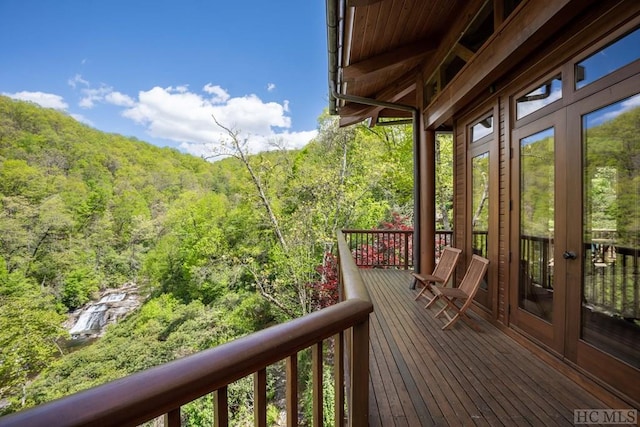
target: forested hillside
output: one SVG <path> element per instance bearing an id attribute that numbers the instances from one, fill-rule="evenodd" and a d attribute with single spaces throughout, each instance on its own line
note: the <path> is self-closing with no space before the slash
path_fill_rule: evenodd
<path id="1" fill-rule="evenodd" d="M 331 303 L 335 291 L 327 280 L 336 231 L 341 228 L 373 228 L 399 211 L 410 222 L 412 191 L 411 130 L 403 127 L 370 128 L 359 126 L 339 129 L 333 117 L 320 116 L 318 137 L 301 150 L 247 154 L 238 133 L 229 132 L 227 158 L 212 162 L 128 138 L 96 131 L 57 111 L 0 97 L 0 397 L 6 413 L 19 410 L 199 351 Z M 106 332 L 97 342 L 72 353 L 61 344 L 70 337 L 62 325 L 67 313 L 87 302 L 103 289 L 135 282 L 146 299 L 142 307 Z M 240 381 L 231 394 L 230 408 L 238 421 L 246 414 L 250 384 Z M 185 409 L 194 426 L 208 412 L 199 410 L 199 401 Z"/>

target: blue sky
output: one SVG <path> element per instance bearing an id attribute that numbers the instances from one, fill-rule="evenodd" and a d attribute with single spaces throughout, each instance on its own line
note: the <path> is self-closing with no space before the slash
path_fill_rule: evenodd
<path id="1" fill-rule="evenodd" d="M 101 130 L 131 136 L 162 146 L 170 146 L 197 155 L 206 154 L 222 136 L 211 117 L 211 113 L 224 125 L 239 131 L 249 140 L 252 151 L 262 150 L 275 140 L 292 148 L 305 145 L 316 134 L 317 118 L 328 104 L 325 2 L 321 0 L 241 0 L 231 1 L 209 0 L 0 0 L 0 93 L 64 111 L 79 120 Z"/>

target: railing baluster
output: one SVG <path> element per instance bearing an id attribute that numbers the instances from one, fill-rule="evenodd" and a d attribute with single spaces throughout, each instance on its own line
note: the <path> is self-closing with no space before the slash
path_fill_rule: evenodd
<path id="1" fill-rule="evenodd" d="M 352 385 L 349 398 L 350 404 L 349 412 L 350 414 L 349 425 L 353 427 L 364 427 L 368 426 L 368 418 L 369 390 L 368 386 L 369 376 L 369 318 L 363 322 L 352 326 L 352 333 L 350 371 Z M 360 390 L 356 394 L 354 390 Z"/>
<path id="2" fill-rule="evenodd" d="M 226 386 L 214 391 L 213 397 L 214 409 L 214 427 L 228 427 L 228 390 Z"/>
<path id="3" fill-rule="evenodd" d="M 313 426 L 323 426 L 323 374 L 322 351 L 322 342 L 319 342 L 312 347 L 312 379 L 313 385 L 312 389 L 313 403 Z"/>
<path id="4" fill-rule="evenodd" d="M 254 373 L 254 427 L 267 427 L 267 420 L 266 383 L 266 369 L 262 369 Z"/>
<path id="5" fill-rule="evenodd" d="M 345 416 L 344 406 L 344 332 L 341 332 L 334 336 L 334 374 L 335 406 L 334 410 L 335 414 L 334 423 L 335 426 L 344 426 L 344 414 Z"/>
<path id="6" fill-rule="evenodd" d="M 177 408 L 164 415 L 164 426 L 167 427 L 180 427 L 181 425 L 180 412 L 180 408 Z"/>
<path id="7" fill-rule="evenodd" d="M 292 355 L 287 358 L 286 369 L 286 377 L 287 381 L 286 394 L 287 418 L 287 427 L 297 427 L 298 423 L 298 355 L 296 354 Z"/>

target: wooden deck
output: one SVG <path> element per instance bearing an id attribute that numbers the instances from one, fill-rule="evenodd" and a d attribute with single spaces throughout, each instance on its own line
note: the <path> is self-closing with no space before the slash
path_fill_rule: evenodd
<path id="1" fill-rule="evenodd" d="M 475 425 L 536 426 L 573 425 L 573 409 L 606 408 L 604 404 L 573 382 L 559 373 L 486 321 L 471 313 L 483 331 L 476 332 L 461 320 L 448 331 L 440 330 L 445 321 L 433 317 L 437 310 L 424 309 L 425 302 L 412 299 L 418 292 L 410 289 L 411 277 L 407 271 L 368 269 L 361 272 L 374 304 L 370 327 L 370 426 L 416 426 L 447 425 L 454 426 Z"/>

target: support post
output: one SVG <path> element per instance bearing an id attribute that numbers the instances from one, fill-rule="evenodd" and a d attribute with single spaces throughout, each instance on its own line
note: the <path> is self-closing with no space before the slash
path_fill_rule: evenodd
<path id="1" fill-rule="evenodd" d="M 436 131 L 429 129 L 424 132 L 424 144 L 421 145 L 420 158 L 421 179 L 420 216 L 421 265 L 424 271 L 429 273 L 433 271 L 435 264 L 435 186 L 436 181 L 435 177 L 436 159 L 435 153 L 436 137 Z"/>

